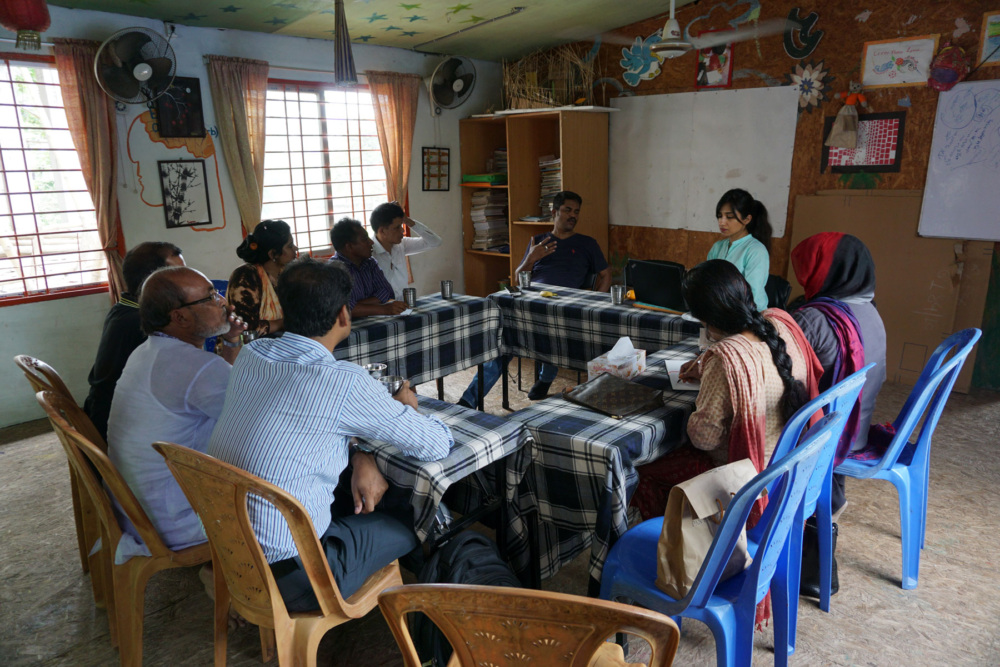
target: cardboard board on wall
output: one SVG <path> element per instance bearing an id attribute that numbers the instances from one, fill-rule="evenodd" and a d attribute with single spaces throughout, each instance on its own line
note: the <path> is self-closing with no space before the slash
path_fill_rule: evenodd
<path id="1" fill-rule="evenodd" d="M 892 192 L 866 191 L 853 192 L 829 191 L 817 195 L 796 197 L 791 247 L 809 236 L 826 231 L 847 232 L 863 240 L 871 252 L 876 266 L 876 302 L 886 328 L 888 381 L 912 385 L 916 382 L 925 363 L 937 345 L 955 331 L 971 326 L 980 327 L 985 300 L 993 243 L 923 238 L 916 235 L 922 197 L 919 191 Z M 955 385 L 956 390 L 966 392 L 970 388 L 975 349 L 967 361 Z M 790 274 L 794 297 L 803 291 Z"/>

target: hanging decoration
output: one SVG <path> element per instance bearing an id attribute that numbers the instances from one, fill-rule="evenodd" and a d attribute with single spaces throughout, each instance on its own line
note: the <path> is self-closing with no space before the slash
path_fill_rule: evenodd
<path id="1" fill-rule="evenodd" d="M 342 85 L 357 85 L 357 77 L 346 18 L 343 0 L 336 0 L 335 5 L 334 72 L 335 83 Z"/>
<path id="2" fill-rule="evenodd" d="M 49 28 L 51 21 L 45 0 L 0 0 L 0 25 L 9 30 L 16 33 L 16 48 L 22 48 L 28 50 L 39 50 L 41 46 L 41 33 Z"/>
<path id="3" fill-rule="evenodd" d="M 789 23 L 799 26 L 784 33 L 783 43 L 786 54 L 795 59 L 800 60 L 812 54 L 815 50 L 824 35 L 824 31 L 813 29 L 819 17 L 815 11 L 801 19 L 799 13 L 799 8 L 792 8 L 788 15 Z"/>
<path id="4" fill-rule="evenodd" d="M 796 64 L 791 73 L 785 75 L 786 83 L 798 89 L 800 94 L 799 107 L 799 112 L 806 111 L 811 113 L 812 109 L 818 107 L 820 103 L 828 99 L 827 95 L 831 88 L 830 83 L 836 78 L 829 74 L 829 70 L 825 68 L 824 60 L 820 60 L 817 65 L 812 62 Z"/>

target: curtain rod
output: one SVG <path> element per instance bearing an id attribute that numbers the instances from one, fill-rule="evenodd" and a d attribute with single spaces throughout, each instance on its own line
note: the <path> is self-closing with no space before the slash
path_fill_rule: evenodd
<path id="1" fill-rule="evenodd" d="M 332 70 L 328 70 L 279 65 L 269 63 L 269 68 L 272 69 L 303 72 L 327 74 L 333 75 L 334 73 Z M 203 62 L 207 65 L 207 56 L 203 56 Z M 358 72 L 359 77 L 364 76 L 363 72 Z"/>
<path id="2" fill-rule="evenodd" d="M 15 43 L 18 41 L 14 38 L 0 37 L 0 42 Z M 49 42 L 40 42 L 41 46 L 48 47 L 53 47 L 55 43 Z"/>

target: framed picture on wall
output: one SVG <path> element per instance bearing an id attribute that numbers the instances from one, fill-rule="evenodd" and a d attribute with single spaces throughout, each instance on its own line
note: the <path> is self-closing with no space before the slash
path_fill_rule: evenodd
<path id="1" fill-rule="evenodd" d="M 438 147 L 422 147 L 422 191 L 448 191 L 450 187 L 449 182 L 450 168 L 449 170 L 450 149 Z"/>
<path id="2" fill-rule="evenodd" d="M 1000 66 L 1000 11 L 995 11 L 984 14 L 981 33 L 981 42 L 978 63 L 982 66 Z"/>
<path id="3" fill-rule="evenodd" d="M 160 136 L 166 138 L 178 138 L 205 137 L 206 133 L 202 104 L 199 78 L 177 76 L 162 95 L 155 99 L 158 128 Z"/>
<path id="4" fill-rule="evenodd" d="M 937 50 L 939 35 L 928 35 L 916 37 L 868 42 L 864 45 L 862 60 L 862 83 L 865 88 L 871 88 L 905 86 L 926 86 L 930 70 L 930 65 Z"/>
<path id="5" fill-rule="evenodd" d="M 863 172 L 872 173 L 899 172 L 900 168 L 905 122 L 905 112 L 859 114 L 857 147 L 853 149 L 823 146 L 820 173 L 825 173 L 828 167 L 831 173 L 851 173 Z M 823 137 L 828 136 L 833 125 L 835 116 L 826 116 Z"/>
<path id="6" fill-rule="evenodd" d="M 733 68 L 732 63 L 733 45 L 731 43 L 700 49 L 698 54 L 695 87 L 699 89 L 714 88 L 727 88 L 731 86 Z M 703 31 L 700 35 L 706 35 L 716 31 Z"/>
<path id="7" fill-rule="evenodd" d="M 211 224 L 211 217 L 206 180 L 205 160 L 177 160 L 157 161 L 163 198 L 163 207 L 167 229 L 189 226 L 206 225 Z"/>

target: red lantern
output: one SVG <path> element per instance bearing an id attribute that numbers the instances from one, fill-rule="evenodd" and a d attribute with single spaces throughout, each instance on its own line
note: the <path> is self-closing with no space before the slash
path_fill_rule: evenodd
<path id="1" fill-rule="evenodd" d="M 45 0 L 0 0 L 0 25 L 11 31 L 16 31 L 16 47 L 32 50 L 39 50 L 41 45 L 41 37 L 40 33 L 49 28 L 51 21 Z"/>

